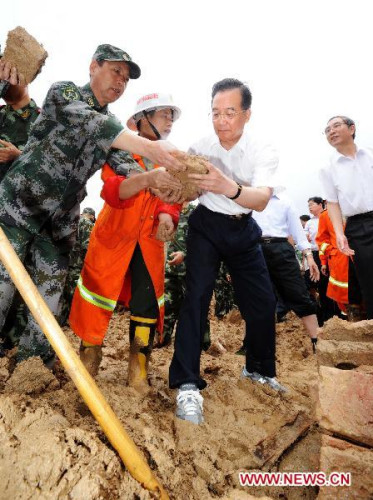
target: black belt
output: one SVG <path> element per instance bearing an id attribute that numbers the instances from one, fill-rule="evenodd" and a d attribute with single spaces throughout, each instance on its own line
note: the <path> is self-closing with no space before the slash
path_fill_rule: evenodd
<path id="1" fill-rule="evenodd" d="M 215 216 L 234 221 L 243 221 L 248 219 L 252 217 L 252 212 L 246 213 L 242 213 L 234 215 L 226 214 L 218 212 L 215 212 L 202 205 L 198 206 L 206 210 L 211 214 Z"/>
<path id="2" fill-rule="evenodd" d="M 359 214 L 358 214 L 351 216 L 346 217 L 350 220 L 356 220 L 368 217 L 368 218 L 372 218 L 373 216 L 373 211 L 370 211 L 365 213 Z"/>
<path id="3" fill-rule="evenodd" d="M 261 243 L 263 244 L 267 244 L 281 242 L 287 242 L 288 240 L 287 238 L 283 237 L 262 237 L 261 239 Z"/>

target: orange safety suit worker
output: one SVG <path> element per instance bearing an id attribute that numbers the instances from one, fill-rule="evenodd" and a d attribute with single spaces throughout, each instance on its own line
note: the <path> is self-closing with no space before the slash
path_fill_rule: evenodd
<path id="1" fill-rule="evenodd" d="M 318 232 L 315 240 L 318 246 L 320 260 L 322 265 L 327 265 L 329 269 L 329 278 L 327 290 L 327 296 L 337 302 L 338 306 L 342 311 L 346 312 L 346 304 L 348 304 L 348 276 L 349 258 L 338 250 L 336 240 L 335 232 L 327 210 L 325 210 L 320 215 L 319 219 Z"/>
<path id="2" fill-rule="evenodd" d="M 161 338 L 163 331 L 164 307 L 164 270 L 165 262 L 164 243 L 155 238 L 158 225 L 158 216 L 161 212 L 170 214 L 176 227 L 178 222 L 181 205 L 169 204 L 163 202 L 148 190 L 144 190 L 127 200 L 119 200 L 119 186 L 125 177 L 117 176 L 108 164 L 104 164 L 102 175 L 104 185 L 101 195 L 106 202 L 96 222 L 92 232 L 84 264 L 73 299 L 69 320 L 71 328 L 83 341 L 96 345 L 102 344 L 107 330 L 109 321 L 116 306 L 119 297 L 125 297 L 127 306 L 131 296 L 129 267 L 136 245 L 140 246 L 142 255 L 153 284 L 159 310 L 157 329 Z M 137 154 L 132 156 L 146 172 L 147 171 L 143 158 Z M 156 164 L 151 168 L 158 168 Z"/>

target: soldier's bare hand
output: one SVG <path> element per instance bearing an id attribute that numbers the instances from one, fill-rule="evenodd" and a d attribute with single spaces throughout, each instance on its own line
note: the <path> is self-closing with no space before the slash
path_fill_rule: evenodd
<path id="1" fill-rule="evenodd" d="M 177 252 L 172 252 L 170 255 L 171 259 L 167 261 L 170 266 L 180 265 L 184 260 L 184 253 L 181 251 L 175 251 Z"/>
<path id="2" fill-rule="evenodd" d="M 24 74 L 19 74 L 16 67 L 12 67 L 10 63 L 8 62 L 2 61 L 0 58 L 0 80 L 4 80 L 9 82 L 12 85 L 21 85 L 26 86 L 25 79 L 23 75 Z"/>
<path id="3" fill-rule="evenodd" d="M 160 165 L 170 171 L 181 171 L 185 170 L 185 166 L 177 159 L 183 155 L 183 153 L 177 150 L 170 142 L 162 140 L 157 141 L 153 141 L 148 145 L 150 150 L 148 158 L 154 163 Z"/>
<path id="4" fill-rule="evenodd" d="M 0 147 L 0 163 L 5 163 L 13 161 L 21 154 L 21 151 L 11 143 L 7 141 L 1 140 L 0 141 L 0 145 L 3 147 Z"/>
<path id="5" fill-rule="evenodd" d="M 170 191 L 175 190 L 180 190 L 182 186 L 180 181 L 174 177 L 169 173 L 168 173 L 164 167 L 159 167 L 148 172 L 149 182 L 149 187 L 162 190 L 166 190 Z"/>

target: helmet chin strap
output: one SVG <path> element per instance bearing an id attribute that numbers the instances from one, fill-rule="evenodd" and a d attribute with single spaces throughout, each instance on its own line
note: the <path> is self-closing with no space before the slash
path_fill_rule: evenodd
<path id="1" fill-rule="evenodd" d="M 151 122 L 148 117 L 148 115 L 147 111 L 143 111 L 143 113 L 147 121 L 155 135 L 156 135 L 157 139 L 157 140 L 161 140 L 161 136 L 157 129 L 156 128 Z"/>

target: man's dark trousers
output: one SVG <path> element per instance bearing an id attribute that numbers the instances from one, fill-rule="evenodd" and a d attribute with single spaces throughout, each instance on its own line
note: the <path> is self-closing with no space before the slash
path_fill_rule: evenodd
<path id="1" fill-rule="evenodd" d="M 350 248 L 356 251 L 353 257 L 353 262 L 355 267 L 357 279 L 360 286 L 363 299 L 365 303 L 367 314 L 367 319 L 373 319 L 373 212 L 367 212 L 369 213 L 356 215 L 347 218 L 345 233 L 349 243 Z"/>
<path id="2" fill-rule="evenodd" d="M 217 274 L 222 260 L 226 263 L 232 280 L 236 302 L 246 323 L 246 367 L 249 372 L 256 371 L 264 376 L 275 377 L 275 308 L 276 302 L 268 272 L 259 242 L 261 235 L 260 228 L 250 215 L 237 219 L 211 211 L 200 204 L 189 218 L 186 264 L 187 269 L 186 280 L 187 291 L 181 310 L 176 333 L 174 355 L 170 366 L 169 381 L 171 389 L 186 383 L 195 383 L 200 390 L 206 387 L 206 383 L 200 376 L 200 363 L 201 347 L 206 320 Z"/>

